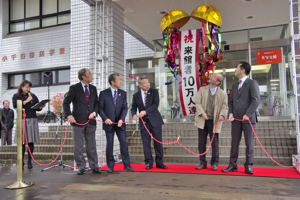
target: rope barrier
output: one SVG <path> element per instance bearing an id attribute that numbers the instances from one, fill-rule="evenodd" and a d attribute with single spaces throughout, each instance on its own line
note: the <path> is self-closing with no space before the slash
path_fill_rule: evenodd
<path id="1" fill-rule="evenodd" d="M 181 137 L 176 138 L 178 139 L 172 142 L 164 143 L 160 141 L 153 137 L 146 125 L 142 117 L 140 117 L 141 120 L 145 128 L 152 139 L 157 142 L 161 144 L 166 145 L 177 144 L 189 152 L 195 155 L 200 156 L 205 155 L 208 151 L 210 148 L 214 138 L 216 130 L 220 120 L 218 120 L 211 140 L 208 147 L 204 153 L 198 154 L 192 151 L 183 145 L 179 142 L 180 138 Z M 32 157 L 33 161 L 42 166 L 47 166 L 52 164 L 56 161 L 60 154 L 64 145 L 68 128 L 69 123 L 68 121 L 67 125 L 63 142 L 59 152 L 55 159 L 51 162 L 47 164 L 42 164 L 35 160 L 30 150 L 28 145 L 26 129 L 25 123 L 26 113 L 25 115 L 25 110 L 23 110 L 23 119 L 24 117 L 23 124 L 23 134 L 22 138 L 24 144 L 24 134 L 26 141 L 27 147 L 31 157 Z M 249 118 L 248 120 L 249 122 L 254 134 L 260 145 L 263 150 L 266 154 L 273 162 L 282 167 L 287 168 L 294 168 L 300 165 L 300 162 L 296 165 L 290 166 L 286 166 L 279 163 L 272 158 L 267 152 L 261 143 L 256 133 L 250 120 Z M 82 126 L 87 124 L 89 123 L 91 119 L 89 119 L 86 123 L 82 124 L 75 122 L 75 124 Z M 102 123 L 106 123 L 102 121 L 95 118 L 92 118 L 92 119 Z M 122 123 L 127 123 L 135 120 L 129 120 Z M 238 119 L 234 118 L 234 120 L 239 121 L 245 121 Z M 119 124 L 116 122 L 112 122 L 112 124 Z M 232 122 L 230 121 L 222 121 L 225 122 Z"/>
<path id="2" fill-rule="evenodd" d="M 47 166 L 52 164 L 56 161 L 60 154 L 64 145 L 64 143 L 65 141 L 68 128 L 69 123 L 68 121 L 67 125 L 64 138 L 62 145 L 58 154 L 54 160 L 47 164 L 44 164 L 40 163 L 34 159 L 34 158 L 32 154 L 28 145 L 27 136 L 26 130 L 25 119 L 26 117 L 25 110 L 23 110 L 23 132 L 22 139 L 24 144 L 24 134 L 25 136 L 26 142 L 28 150 L 29 153 L 33 161 L 39 165 L 43 166 Z"/>

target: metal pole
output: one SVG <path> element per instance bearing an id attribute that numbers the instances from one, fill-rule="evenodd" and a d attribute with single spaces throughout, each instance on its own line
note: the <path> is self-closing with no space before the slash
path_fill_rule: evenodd
<path id="1" fill-rule="evenodd" d="M 251 52 L 251 48 L 250 33 L 250 29 L 248 29 L 248 57 L 250 66 L 252 66 L 252 61 Z M 252 79 L 252 71 L 251 69 L 249 76 L 250 79 Z"/>
<path id="2" fill-rule="evenodd" d="M 293 1 L 291 0 L 289 1 L 290 7 L 290 34 L 292 61 L 292 68 L 291 66 L 293 77 L 293 88 L 295 100 L 294 99 L 295 105 L 295 113 L 296 111 L 295 118 L 296 125 L 297 145 L 297 152 L 298 154 L 293 156 L 293 164 L 297 165 L 300 161 L 300 132 L 299 134 L 300 130 L 299 118 L 298 98 L 299 96 L 298 95 L 297 76 L 298 78 L 296 67 L 296 61 L 295 42 L 294 23 L 293 5 Z M 300 174 L 300 166 L 298 165 L 296 169 Z"/>
<path id="3" fill-rule="evenodd" d="M 22 167 L 23 163 L 22 154 L 22 102 L 23 101 L 19 100 L 17 102 L 17 182 L 22 182 Z M 28 156 L 30 156 L 29 154 Z"/>
<path id="4" fill-rule="evenodd" d="M 17 103 L 17 182 L 10 184 L 4 186 L 5 189 L 16 189 L 29 187 L 34 185 L 34 182 L 30 182 L 22 181 L 22 167 L 23 163 L 22 154 L 22 114 L 22 100 L 18 100 Z M 28 156 L 30 156 L 29 154 Z"/>

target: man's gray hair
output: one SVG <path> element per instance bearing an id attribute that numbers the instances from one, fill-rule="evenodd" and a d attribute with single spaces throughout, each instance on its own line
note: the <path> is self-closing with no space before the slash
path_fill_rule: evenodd
<path id="1" fill-rule="evenodd" d="M 218 74 L 221 76 L 218 76 L 217 81 L 221 82 L 217 85 L 220 86 L 221 86 L 223 82 L 224 78 L 222 74 Z"/>
<path id="2" fill-rule="evenodd" d="M 9 104 L 11 103 L 7 100 L 4 100 L 3 102 L 3 106 L 5 102 L 8 102 Z"/>
<path id="3" fill-rule="evenodd" d="M 141 84 L 143 79 L 147 79 L 149 78 L 145 75 L 141 76 L 138 80 L 138 84 Z"/>
<path id="4" fill-rule="evenodd" d="M 78 72 L 78 76 L 79 80 L 83 81 L 81 80 L 83 80 L 82 76 L 86 76 L 86 70 L 88 69 L 84 68 L 82 70 L 81 68 Z"/>

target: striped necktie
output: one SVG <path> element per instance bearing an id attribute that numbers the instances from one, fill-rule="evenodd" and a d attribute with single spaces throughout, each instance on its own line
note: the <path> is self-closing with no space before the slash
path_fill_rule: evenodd
<path id="1" fill-rule="evenodd" d="M 144 99 L 144 106 L 146 107 L 147 96 L 147 92 L 144 92 L 144 96 L 145 94 Z"/>
<path id="2" fill-rule="evenodd" d="M 88 86 L 87 85 L 83 86 L 85 87 L 85 96 L 87 100 L 87 101 L 89 104 L 90 96 L 88 89 Z"/>
<path id="3" fill-rule="evenodd" d="M 115 108 L 116 106 L 117 94 L 117 90 L 115 90 L 114 93 L 114 98 L 113 96 L 114 103 Z"/>
<path id="4" fill-rule="evenodd" d="M 240 91 L 242 87 L 243 86 L 240 86 L 242 82 L 242 80 L 239 80 L 239 84 L 238 93 L 240 93 Z"/>

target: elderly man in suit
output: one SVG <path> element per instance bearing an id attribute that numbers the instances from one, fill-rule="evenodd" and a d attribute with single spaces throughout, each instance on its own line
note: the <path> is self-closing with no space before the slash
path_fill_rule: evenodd
<path id="1" fill-rule="evenodd" d="M 195 124 L 198 128 L 198 144 L 199 154 L 204 153 L 206 149 L 207 135 L 209 134 L 211 141 L 214 131 L 215 135 L 212 144 L 211 170 L 215 171 L 218 169 L 219 155 L 219 133 L 221 132 L 222 122 L 227 115 L 228 109 L 228 100 L 226 92 L 219 88 L 223 81 L 223 77 L 220 73 L 215 73 L 210 76 L 209 82 L 210 84 L 199 89 L 196 99 L 196 107 Z M 206 169 L 207 167 L 206 154 L 199 157 L 200 161 L 200 165 L 196 167 L 197 170 Z M 217 127 L 216 126 L 218 120 L 220 120 Z"/>
<path id="2" fill-rule="evenodd" d="M 124 165 L 123 169 L 127 171 L 133 171 L 133 169 L 130 165 L 130 159 L 128 150 L 128 146 L 126 140 L 126 126 L 124 122 L 127 114 L 128 109 L 127 102 L 127 96 L 126 92 L 120 89 L 122 85 L 121 79 L 118 73 L 114 73 L 109 76 L 108 80 L 111 87 L 107 89 L 102 91 L 99 96 L 99 113 L 101 117 L 104 122 L 103 127 L 106 133 L 106 159 L 108 168 L 107 171 L 108 173 L 112 173 L 114 169 L 115 161 L 113 155 L 114 135 L 115 131 L 120 143 L 120 148 L 122 160 Z M 117 122 L 119 124 L 113 124 L 113 122 Z"/>
<path id="3" fill-rule="evenodd" d="M 158 141 L 162 141 L 162 126 L 164 123 L 162 119 L 161 115 L 158 110 L 159 100 L 158 90 L 150 88 L 150 84 L 147 76 L 141 76 L 138 81 L 140 89 L 138 92 L 133 95 L 131 114 L 132 114 L 134 120 L 138 120 L 138 117 L 136 113 L 139 108 L 139 117 L 143 118 L 146 127 Z M 143 145 L 145 159 L 146 169 L 149 170 L 153 168 L 153 160 L 151 148 L 151 138 L 142 121 L 139 119 L 141 137 Z M 155 159 L 156 164 L 156 168 L 167 169 L 168 167 L 163 164 L 163 149 L 162 144 L 158 143 L 159 142 L 154 141 L 154 147 L 156 156 Z"/>
<path id="4" fill-rule="evenodd" d="M 76 163 L 78 167 L 77 174 L 80 175 L 84 174 L 86 164 L 83 152 L 84 138 L 86 145 L 86 151 L 90 168 L 92 169 L 94 173 L 100 174 L 101 172 L 98 166 L 98 160 L 95 137 L 96 125 L 96 121 L 91 119 L 95 117 L 98 111 L 98 99 L 96 87 L 90 84 L 94 80 L 90 70 L 85 68 L 78 71 L 78 77 L 80 82 L 74 85 L 71 85 L 63 103 L 63 107 L 65 114 L 69 121 L 72 125 L 73 138 L 74 152 L 74 158 Z M 71 113 L 70 107 L 70 103 L 74 104 L 73 105 L 73 110 Z M 89 120 L 91 121 L 85 125 L 78 125 L 74 123 L 85 124 Z"/>
<path id="5" fill-rule="evenodd" d="M 230 162 L 228 168 L 221 170 L 224 172 L 233 172 L 237 171 L 237 162 L 239 150 L 239 146 L 243 130 L 244 134 L 246 148 L 246 161 L 244 164 L 245 169 L 245 173 L 250 174 L 254 174 L 252 167 L 254 160 L 254 134 L 250 124 L 248 120 L 250 120 L 254 128 L 257 121 L 257 117 L 255 112 L 259 105 L 260 101 L 260 96 L 259 87 L 257 81 L 248 78 L 251 68 L 250 64 L 246 62 L 241 62 L 237 67 L 235 71 L 235 76 L 239 78 L 239 82 L 234 84 L 232 87 L 231 97 L 229 103 L 229 120 L 233 122 L 231 122 L 231 136 L 232 138 L 231 143 Z M 234 118 L 238 119 L 243 121 L 234 120 Z"/>
<path id="6" fill-rule="evenodd" d="M 2 140 L 1 144 L 4 145 L 12 145 L 12 131 L 14 124 L 14 111 L 11 109 L 9 107 L 10 104 L 8 100 L 4 100 L 3 103 L 3 114 L 5 117 L 6 121 L 5 125 L 7 130 L 5 131 L 3 131 Z"/>

